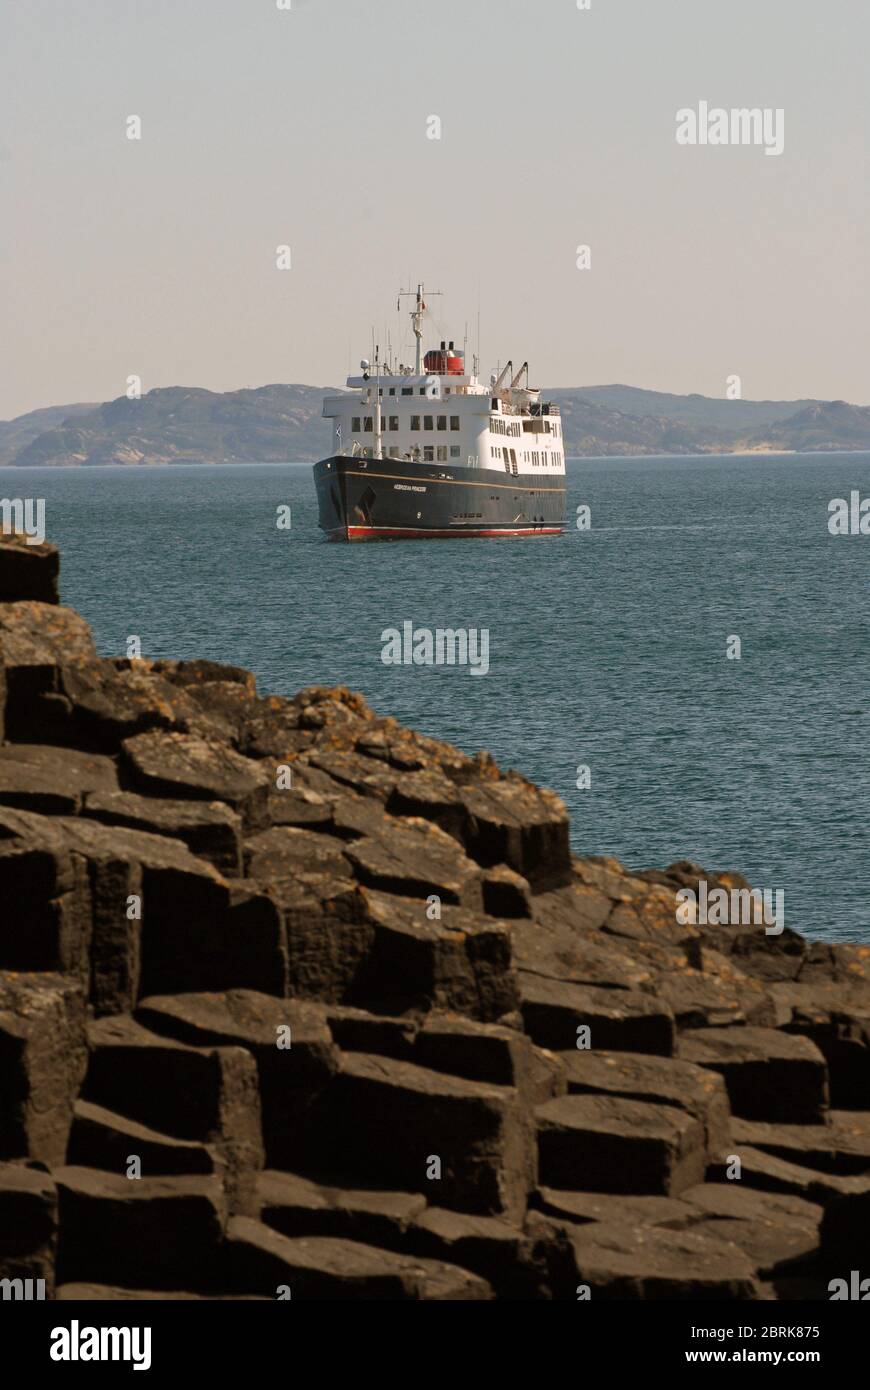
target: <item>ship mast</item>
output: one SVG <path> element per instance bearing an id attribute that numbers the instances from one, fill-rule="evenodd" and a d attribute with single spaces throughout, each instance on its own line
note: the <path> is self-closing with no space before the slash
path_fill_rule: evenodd
<path id="1" fill-rule="evenodd" d="M 380 378 L 379 345 L 375 346 L 375 391 L 374 414 L 374 458 L 378 460 L 383 458 L 382 439 L 382 428 Z"/>
<path id="2" fill-rule="evenodd" d="M 424 299 L 424 284 L 419 283 L 416 290 L 415 307 L 411 312 L 412 328 L 416 340 L 415 361 L 415 374 L 418 376 L 422 374 L 422 345 L 423 331 L 422 326 L 423 314 L 427 306 Z M 397 309 L 400 304 L 401 297 L 409 296 L 414 292 L 410 291 L 399 291 Z M 429 294 L 441 296 L 442 292 L 437 291 Z"/>

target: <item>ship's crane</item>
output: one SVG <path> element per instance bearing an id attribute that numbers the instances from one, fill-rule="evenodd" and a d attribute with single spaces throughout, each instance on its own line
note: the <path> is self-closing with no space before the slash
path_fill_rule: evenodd
<path id="1" fill-rule="evenodd" d="M 513 364 L 510 358 L 496 380 L 492 384 L 492 394 L 497 394 L 500 390 L 504 381 L 508 374 L 513 368 Z"/>

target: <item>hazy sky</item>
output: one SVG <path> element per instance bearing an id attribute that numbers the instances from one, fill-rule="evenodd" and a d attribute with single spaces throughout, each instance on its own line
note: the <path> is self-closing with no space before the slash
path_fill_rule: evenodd
<path id="1" fill-rule="evenodd" d="M 369 349 L 372 322 L 396 334 L 396 290 L 411 277 L 446 293 L 433 304 L 432 338 L 474 336 L 480 303 L 482 366 L 528 357 L 534 383 L 551 386 L 620 382 L 664 390 L 724 395 L 729 374 L 739 374 L 746 398 L 841 397 L 870 404 L 868 333 L 870 318 L 867 68 L 870 6 L 861 0 L 595 0 L 586 12 L 571 0 L 298 0 L 285 12 L 272 0 L 0 0 L 0 169 L 4 331 L 0 380 L 0 418 L 45 405 L 118 397 L 134 372 L 148 388 L 185 383 L 219 390 L 278 381 L 336 385 Z M 676 111 L 703 102 L 784 109 L 785 148 L 778 158 L 757 147 L 681 147 L 675 141 Z M 292 269 L 276 269 L 276 246 L 291 246 Z M 129 115 L 142 118 L 142 140 L 127 139 Z M 580 244 L 591 246 L 591 270 L 575 267 Z M 431 115 L 443 123 L 440 141 L 426 138 Z"/>

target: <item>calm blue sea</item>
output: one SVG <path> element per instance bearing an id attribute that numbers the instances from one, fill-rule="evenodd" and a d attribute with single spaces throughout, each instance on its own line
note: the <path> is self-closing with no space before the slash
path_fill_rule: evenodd
<path id="1" fill-rule="evenodd" d="M 409 542 L 352 546 L 327 545 L 319 537 L 310 465 L 0 470 L 0 495 L 46 498 L 48 535 L 61 544 L 63 598 L 89 618 L 102 653 L 122 654 L 129 634 L 141 635 L 145 656 L 208 657 L 252 667 L 264 692 L 291 693 L 308 683 L 345 683 L 363 692 L 375 709 L 472 752 L 480 747 L 564 796 L 572 814 L 574 845 L 582 853 L 613 854 L 636 868 L 689 857 L 711 868 L 740 868 L 757 886 L 784 889 L 787 924 L 818 938 L 870 941 L 870 585 L 870 537 L 833 538 L 827 531 L 827 502 L 856 488 L 870 496 L 870 454 L 819 457 L 580 460 L 569 464 L 569 517 L 582 502 L 592 507 L 592 528 L 555 539 Z M 461 668 L 384 666 L 381 631 L 408 619 L 416 626 L 489 629 L 491 670 L 482 678 Z M 292 506 L 292 530 L 276 529 L 276 507 Z M 726 659 L 727 638 L 741 638 L 742 658 Z M 579 764 L 590 766 L 591 788 L 576 788 Z"/>

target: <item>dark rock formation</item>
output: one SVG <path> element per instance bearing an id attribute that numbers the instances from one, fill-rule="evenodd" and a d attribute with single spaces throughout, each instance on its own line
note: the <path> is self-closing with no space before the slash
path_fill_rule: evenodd
<path id="1" fill-rule="evenodd" d="M 691 862 L 633 873 L 614 860 L 571 858 L 563 804 L 518 776 L 377 716 L 349 690 L 309 688 L 292 699 L 260 698 L 250 673 L 213 663 L 100 660 L 83 619 L 56 603 L 56 550 L 0 540 L 0 1158 L 0 1279 L 44 1278 L 49 1295 L 70 1298 L 572 1299 L 587 1285 L 591 1298 L 818 1298 L 866 1258 L 870 1218 L 870 946 L 811 944 L 794 933 L 678 923 L 674 896 L 680 887 L 746 887 L 739 875 L 706 873 Z"/>

